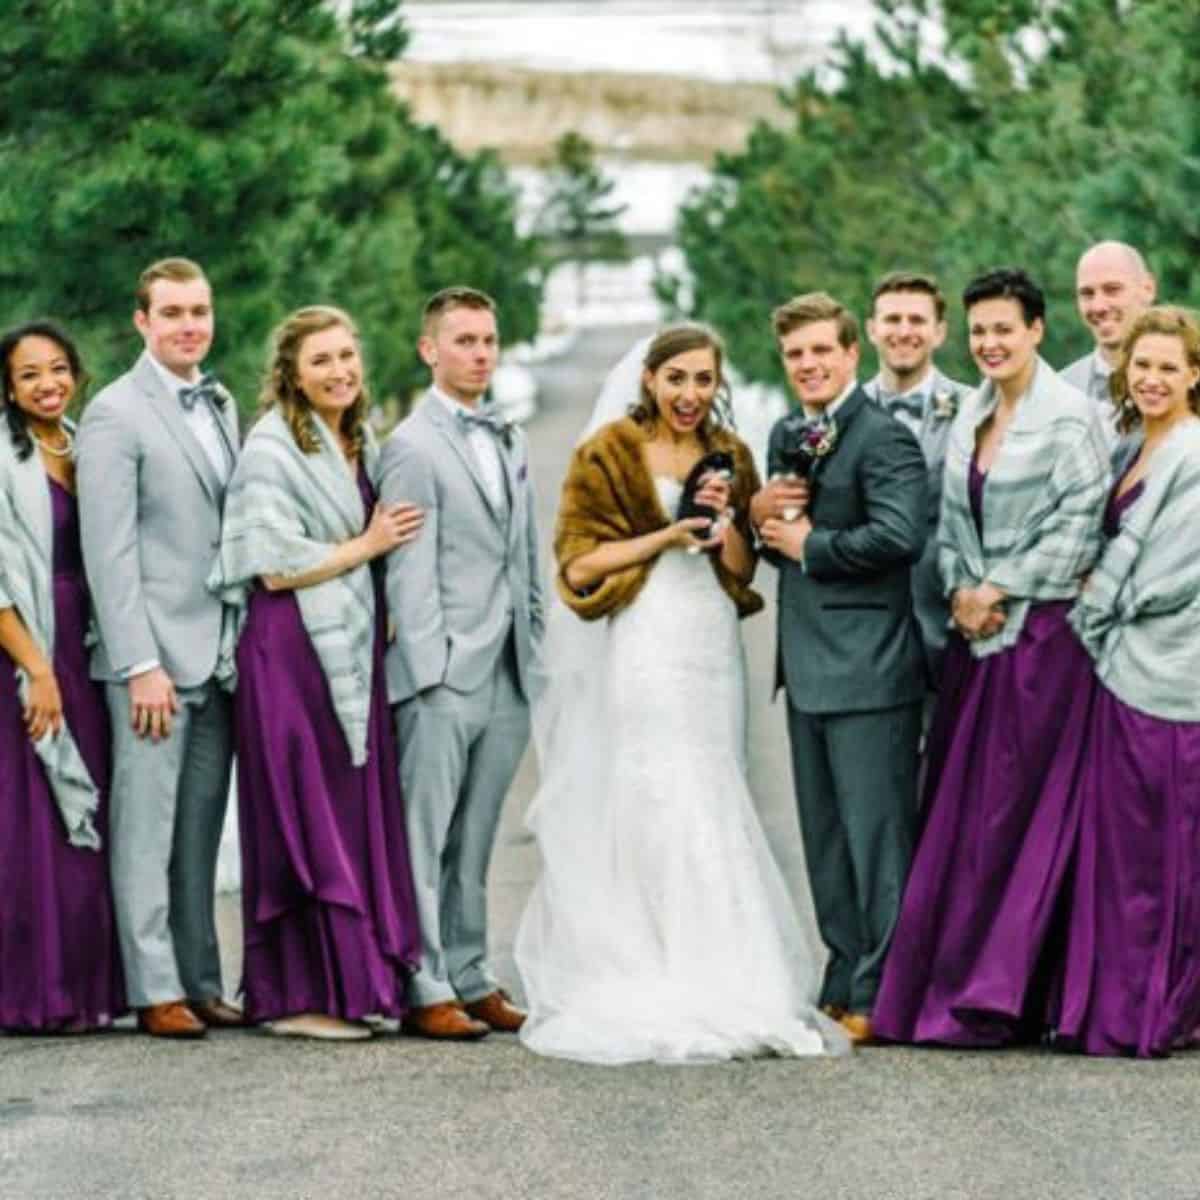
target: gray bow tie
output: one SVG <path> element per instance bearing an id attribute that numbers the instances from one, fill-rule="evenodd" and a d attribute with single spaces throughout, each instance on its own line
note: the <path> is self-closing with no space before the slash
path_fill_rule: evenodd
<path id="1" fill-rule="evenodd" d="M 456 416 L 464 432 L 469 432 L 472 427 L 481 427 L 489 430 L 507 444 L 511 436 L 511 423 L 504 419 L 494 405 L 486 405 L 472 411 L 462 407 L 456 407 Z"/>
<path id="2" fill-rule="evenodd" d="M 221 409 L 224 405 L 224 396 L 219 383 L 215 376 L 211 374 L 205 374 L 198 383 L 180 389 L 178 393 L 180 403 L 186 411 L 191 411 L 197 403 L 203 401 L 214 405 Z"/>
<path id="3" fill-rule="evenodd" d="M 892 396 L 880 393 L 880 402 L 885 409 L 893 415 L 902 412 L 917 420 L 922 420 L 925 410 L 925 396 L 920 393 L 912 393 L 904 395 Z"/>

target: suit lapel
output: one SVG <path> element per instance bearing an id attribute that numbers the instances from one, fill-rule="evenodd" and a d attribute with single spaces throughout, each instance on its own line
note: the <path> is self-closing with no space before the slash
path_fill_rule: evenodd
<path id="1" fill-rule="evenodd" d="M 428 393 L 422 405 L 422 412 L 451 446 L 473 483 L 485 508 L 502 532 L 504 528 L 504 515 L 498 512 L 481 477 L 481 469 L 460 425 L 437 396 Z M 501 447 L 501 458 L 506 472 L 510 470 Z"/>
<path id="2" fill-rule="evenodd" d="M 167 388 L 147 354 L 143 354 L 133 369 L 133 380 L 147 396 L 156 415 L 176 442 L 214 504 L 220 505 L 223 489 L 209 458 L 188 427 L 179 401 Z M 225 421 L 219 423 L 224 427 Z"/>

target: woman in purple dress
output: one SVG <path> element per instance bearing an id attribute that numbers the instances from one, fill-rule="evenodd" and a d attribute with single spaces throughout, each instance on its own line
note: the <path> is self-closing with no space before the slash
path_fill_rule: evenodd
<path id="1" fill-rule="evenodd" d="M 39 320 L 0 337 L 0 639 L 0 1029 L 28 1032 L 82 1032 L 107 1027 L 126 1007 L 112 908 L 105 841 L 110 757 L 108 715 L 102 689 L 90 680 L 84 643 L 91 611 L 81 558 L 72 453 L 73 427 L 65 416 L 84 375 L 72 341 L 54 325 Z"/>
<path id="2" fill-rule="evenodd" d="M 1094 664 L 1098 685 L 1079 785 L 1081 818 L 1057 1041 L 1092 1054 L 1160 1056 L 1190 1038 L 1200 1019 L 1200 464 L 1200 323 L 1182 309 L 1163 307 L 1144 312 L 1129 331 L 1112 385 L 1121 431 L 1129 435 L 1105 518 L 1106 546 L 1070 618 Z"/>
<path id="3" fill-rule="evenodd" d="M 372 1036 L 366 1016 L 402 1016 L 405 972 L 417 959 L 419 939 L 395 749 L 392 739 L 383 670 L 386 613 L 374 560 L 417 536 L 424 514 L 412 505 L 384 507 L 375 502 L 376 445 L 365 420 L 368 404 L 357 332 L 345 312 L 315 306 L 297 311 L 278 328 L 262 400 L 265 411 L 247 438 L 226 501 L 220 561 L 214 578 L 237 612 L 235 721 L 243 871 L 244 989 L 247 1015 L 278 1034 L 348 1041 Z"/>
<path id="4" fill-rule="evenodd" d="M 972 1046 L 999 1046 L 1040 1028 L 1045 1019 L 1048 944 L 1077 832 L 1078 802 L 1074 785 L 1092 693 L 1090 661 L 1067 624 L 1067 613 L 1099 551 L 1101 513 L 1110 472 L 1098 406 L 1059 378 L 1037 353 L 1044 331 L 1044 296 L 1023 271 L 998 270 L 974 280 L 964 292 L 971 350 L 985 380 L 963 405 L 950 432 L 939 533 L 939 563 L 954 622 L 937 713 L 931 729 L 923 827 L 873 1016 L 876 1035 L 894 1041 Z"/>

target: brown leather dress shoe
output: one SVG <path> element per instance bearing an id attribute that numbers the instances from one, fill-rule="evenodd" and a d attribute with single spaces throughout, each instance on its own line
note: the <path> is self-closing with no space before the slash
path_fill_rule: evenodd
<path id="1" fill-rule="evenodd" d="M 840 1022 L 847 1013 L 845 1006 L 834 1004 L 826 1004 L 821 1006 L 821 1011 L 832 1020 Z"/>
<path id="2" fill-rule="evenodd" d="M 210 1001 L 202 1002 L 190 1002 L 191 1009 L 206 1026 L 220 1028 L 235 1028 L 244 1027 L 246 1023 L 244 1015 L 240 1008 L 227 1002 L 222 997 L 216 997 Z"/>
<path id="3" fill-rule="evenodd" d="M 526 1020 L 527 1014 L 511 1003 L 509 997 L 501 990 L 497 990 L 479 999 L 465 1004 L 463 1008 L 468 1015 L 485 1023 L 493 1030 L 501 1032 L 517 1033 Z"/>
<path id="4" fill-rule="evenodd" d="M 467 1015 L 462 1006 L 455 1002 L 443 1002 L 412 1009 L 403 1019 L 401 1027 L 405 1033 L 426 1038 L 452 1040 L 475 1040 L 486 1036 L 491 1031 L 488 1025 Z"/>
<path id="5" fill-rule="evenodd" d="M 870 1018 L 864 1014 L 847 1013 L 840 1019 L 840 1024 L 848 1036 L 851 1043 L 857 1046 L 870 1045 L 874 1040 L 873 1027 Z"/>
<path id="6" fill-rule="evenodd" d="M 138 1028 L 151 1036 L 179 1039 L 201 1039 L 207 1034 L 207 1027 L 184 1001 L 175 1001 L 138 1009 Z"/>

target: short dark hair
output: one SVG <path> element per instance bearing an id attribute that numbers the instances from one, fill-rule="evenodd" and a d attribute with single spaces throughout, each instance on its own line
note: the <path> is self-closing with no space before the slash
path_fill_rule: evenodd
<path id="1" fill-rule="evenodd" d="M 491 311 L 494 315 L 497 309 L 496 303 L 487 293 L 472 287 L 461 285 L 455 285 L 441 289 L 429 298 L 424 306 L 422 318 L 422 333 L 425 337 L 432 333 L 441 317 L 446 313 L 457 308 Z"/>
<path id="2" fill-rule="evenodd" d="M 969 310 L 973 305 L 989 299 L 1012 299 L 1020 306 L 1026 325 L 1030 325 L 1036 320 L 1044 320 L 1046 309 L 1045 295 L 1042 290 L 1024 270 L 1017 268 L 999 268 L 977 276 L 964 289 L 962 300 L 964 310 Z"/>
<path id="3" fill-rule="evenodd" d="M 155 262 L 145 269 L 140 275 L 135 295 L 137 309 L 148 314 L 150 307 L 152 285 L 162 279 L 181 283 L 199 280 L 208 281 L 202 268 L 192 260 L 181 257 L 169 257 Z"/>
<path id="4" fill-rule="evenodd" d="M 930 295 L 934 303 L 936 318 L 939 322 L 945 319 L 946 309 L 946 300 L 939 283 L 935 277 L 929 274 L 907 271 L 894 271 L 885 275 L 876 282 L 872 296 L 872 314 L 874 310 L 874 305 L 880 296 L 892 293 L 918 293 Z"/>
<path id="5" fill-rule="evenodd" d="M 776 338 L 780 340 L 797 328 L 827 320 L 833 321 L 836 325 L 838 342 L 845 350 L 859 343 L 858 323 L 853 313 L 833 297 L 823 292 L 813 292 L 797 296 L 776 308 L 772 315 L 772 323 Z"/>
<path id="6" fill-rule="evenodd" d="M 12 355 L 20 342 L 29 337 L 41 337 L 53 342 L 60 347 L 67 359 L 76 385 L 76 400 L 83 391 L 87 378 L 77 346 L 63 328 L 49 319 L 35 319 L 11 328 L 0 337 L 0 405 L 3 409 L 6 424 L 19 462 L 28 459 L 33 452 L 33 442 L 28 430 L 26 415 L 15 402 L 15 391 L 11 371 Z"/>

